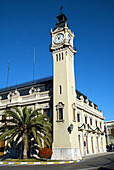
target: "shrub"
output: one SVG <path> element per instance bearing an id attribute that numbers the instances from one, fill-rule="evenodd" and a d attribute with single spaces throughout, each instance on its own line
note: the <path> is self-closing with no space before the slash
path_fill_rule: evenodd
<path id="1" fill-rule="evenodd" d="M 43 148 L 39 150 L 39 157 L 42 158 L 47 158 L 45 159 L 51 158 L 52 153 L 53 153 L 51 148 Z"/>

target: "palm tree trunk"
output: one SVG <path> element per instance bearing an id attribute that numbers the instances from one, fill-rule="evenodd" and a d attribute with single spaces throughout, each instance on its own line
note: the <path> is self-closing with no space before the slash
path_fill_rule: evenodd
<path id="1" fill-rule="evenodd" d="M 22 137 L 23 147 L 23 159 L 27 159 L 28 158 L 27 155 L 27 150 L 25 142 L 25 135 L 24 133 Z"/>

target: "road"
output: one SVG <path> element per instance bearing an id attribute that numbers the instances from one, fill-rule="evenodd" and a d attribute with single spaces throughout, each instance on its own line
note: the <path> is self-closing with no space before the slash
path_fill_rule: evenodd
<path id="1" fill-rule="evenodd" d="M 64 164 L 48 165 L 0 165 L 0 170 L 103 170 L 108 169 L 106 170 L 110 169 L 113 170 L 114 168 L 114 153 L 109 153 L 111 154 L 107 154 L 103 156 L 99 156 L 94 158 L 90 158 L 85 160 L 83 160 L 79 162 L 68 164 Z"/>

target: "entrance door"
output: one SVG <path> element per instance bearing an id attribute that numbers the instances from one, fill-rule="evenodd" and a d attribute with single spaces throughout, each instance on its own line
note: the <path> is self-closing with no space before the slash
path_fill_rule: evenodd
<path id="1" fill-rule="evenodd" d="M 91 141 L 92 153 L 94 153 L 93 142 L 93 137 L 91 137 Z"/>
<path id="2" fill-rule="evenodd" d="M 78 135 L 78 139 L 79 145 L 80 153 L 81 155 L 81 144 L 80 135 Z"/>
<path id="3" fill-rule="evenodd" d="M 86 142 L 87 154 L 89 154 L 88 145 L 88 136 L 86 136 Z"/>
<path id="4" fill-rule="evenodd" d="M 99 146 L 98 137 L 96 137 L 97 141 L 97 149 L 99 153 Z"/>

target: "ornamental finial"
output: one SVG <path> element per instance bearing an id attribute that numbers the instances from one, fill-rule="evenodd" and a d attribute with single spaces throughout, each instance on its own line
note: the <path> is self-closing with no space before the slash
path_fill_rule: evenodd
<path id="1" fill-rule="evenodd" d="M 63 11 L 61 10 L 65 7 L 61 6 L 60 9 L 61 13 Z"/>

